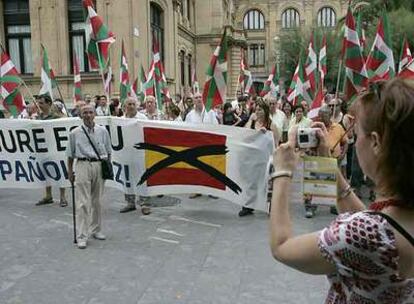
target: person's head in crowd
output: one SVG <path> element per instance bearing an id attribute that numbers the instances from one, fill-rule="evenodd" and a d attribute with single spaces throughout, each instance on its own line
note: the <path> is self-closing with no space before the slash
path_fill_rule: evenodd
<path id="1" fill-rule="evenodd" d="M 326 104 L 319 109 L 318 114 L 319 119 L 328 129 L 332 123 L 331 119 L 332 115 L 331 109 Z"/>
<path id="2" fill-rule="evenodd" d="M 86 94 L 85 93 L 84 98 L 85 103 L 89 104 L 92 100 L 91 95 L 90 94 Z"/>
<path id="3" fill-rule="evenodd" d="M 356 113 L 356 133 L 357 137 L 356 146 L 357 156 L 363 172 L 375 182 L 381 194 L 386 197 L 394 197 L 414 208 L 414 138 L 413 134 L 414 126 L 414 81 L 396 78 L 385 83 L 374 83 L 368 91 L 362 95 L 355 101 Z"/>
<path id="4" fill-rule="evenodd" d="M 224 114 L 231 113 L 233 111 L 232 106 L 233 105 L 229 102 L 226 102 L 223 106 L 223 112 Z"/>
<path id="5" fill-rule="evenodd" d="M 109 106 L 111 116 L 115 116 L 119 117 L 123 115 L 120 105 L 120 99 L 115 97 L 111 99 L 111 102 Z"/>
<path id="6" fill-rule="evenodd" d="M 37 103 L 42 114 L 47 115 L 50 113 L 52 105 L 52 100 L 49 94 L 43 94 L 36 96 L 37 102 Z"/>
<path id="7" fill-rule="evenodd" d="M 283 105 L 282 107 L 282 111 L 284 112 L 287 117 L 290 117 L 292 113 L 292 106 L 290 102 L 286 101 Z"/>
<path id="8" fill-rule="evenodd" d="M 204 107 L 202 98 L 202 94 L 200 93 L 195 93 L 194 96 L 194 105 L 197 111 L 201 112 L 202 111 Z"/>
<path id="9" fill-rule="evenodd" d="M 100 106 L 100 100 L 101 96 L 99 95 L 95 95 L 93 101 L 91 102 L 94 102 L 95 106 L 96 107 Z"/>
<path id="10" fill-rule="evenodd" d="M 185 107 L 188 108 L 193 108 L 194 104 L 193 96 L 191 95 L 189 95 L 185 97 Z"/>
<path id="11" fill-rule="evenodd" d="M 58 98 L 56 98 L 53 103 L 56 114 L 61 117 L 66 116 L 65 112 L 65 108 L 64 104 L 62 100 Z"/>
<path id="12" fill-rule="evenodd" d="M 100 101 L 99 105 L 102 107 L 106 107 L 108 102 L 106 95 L 101 95 L 100 97 Z"/>
<path id="13" fill-rule="evenodd" d="M 255 113 L 258 120 L 264 122 L 265 125 L 270 125 L 271 120 L 270 115 L 270 109 L 268 105 L 264 100 L 263 98 L 259 97 L 256 100 L 256 102 Z"/>
<path id="14" fill-rule="evenodd" d="M 309 110 L 309 106 L 307 102 L 308 101 L 303 100 L 301 103 L 303 110 L 303 115 L 306 116 L 307 116 L 308 110 Z"/>
<path id="15" fill-rule="evenodd" d="M 295 106 L 294 113 L 296 120 L 296 122 L 300 122 L 303 119 L 304 115 L 304 106 L 303 108 L 302 104 L 299 104 Z"/>
<path id="16" fill-rule="evenodd" d="M 95 108 L 89 104 L 85 104 L 81 109 L 81 117 L 84 123 L 87 127 L 92 128 L 94 125 L 95 112 Z"/>
<path id="17" fill-rule="evenodd" d="M 272 115 L 276 113 L 277 107 L 277 98 L 273 96 L 267 98 L 270 110 L 270 114 Z"/>
<path id="18" fill-rule="evenodd" d="M 150 95 L 147 95 L 145 99 L 146 109 L 147 113 L 149 113 L 151 114 L 156 112 L 157 110 L 156 100 L 154 96 Z"/>
<path id="19" fill-rule="evenodd" d="M 180 109 L 176 105 L 171 103 L 169 107 L 169 114 L 172 120 L 175 120 L 180 114 Z"/>
<path id="20" fill-rule="evenodd" d="M 240 96 L 239 95 L 238 100 L 239 108 L 243 111 L 247 110 L 246 109 L 248 98 L 248 96 L 244 95 Z"/>
<path id="21" fill-rule="evenodd" d="M 138 109 L 138 103 L 136 99 L 132 97 L 128 97 L 124 102 L 124 106 L 125 116 L 129 118 L 132 118 L 136 116 Z"/>
<path id="22" fill-rule="evenodd" d="M 80 109 L 85 105 L 88 104 L 90 103 L 88 103 L 84 100 L 80 99 L 82 100 L 77 101 L 75 105 L 77 109 L 78 108 L 79 109 L 79 113 L 80 113 Z"/>
<path id="23" fill-rule="evenodd" d="M 29 118 L 36 114 L 38 110 L 38 109 L 35 103 L 34 102 L 30 102 L 26 107 L 27 115 L 28 113 Z"/>
<path id="24" fill-rule="evenodd" d="M 276 109 L 281 110 L 282 110 L 282 108 L 283 104 L 282 99 L 278 99 L 276 103 Z"/>
<path id="25" fill-rule="evenodd" d="M 324 96 L 324 100 L 325 104 L 326 104 L 330 105 L 329 104 L 331 101 L 332 100 L 336 97 L 334 96 L 336 95 L 328 93 Z"/>
<path id="26" fill-rule="evenodd" d="M 329 101 L 328 106 L 330 107 L 331 111 L 331 116 L 336 116 L 341 112 L 342 100 L 338 98 L 334 98 Z"/>
<path id="27" fill-rule="evenodd" d="M 182 98 L 181 94 L 176 94 L 175 97 L 175 103 L 179 104 L 177 103 L 181 102 Z"/>

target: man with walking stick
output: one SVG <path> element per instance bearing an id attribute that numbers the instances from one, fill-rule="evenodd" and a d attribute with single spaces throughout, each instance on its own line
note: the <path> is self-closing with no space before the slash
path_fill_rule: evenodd
<path id="1" fill-rule="evenodd" d="M 84 123 L 70 132 L 68 148 L 67 148 L 69 181 L 75 185 L 76 207 L 77 245 L 79 249 L 85 249 L 89 236 L 99 240 L 105 240 L 106 236 L 101 231 L 101 200 L 104 187 L 104 180 L 102 177 L 102 171 L 101 160 L 107 159 L 110 160 L 111 156 L 111 144 L 109 134 L 105 127 L 98 125 L 94 122 L 95 114 L 95 109 L 90 105 L 86 105 L 81 108 L 81 117 Z M 74 169 L 74 162 L 75 158 L 77 161 Z M 76 171 L 76 180 L 74 173 Z"/>

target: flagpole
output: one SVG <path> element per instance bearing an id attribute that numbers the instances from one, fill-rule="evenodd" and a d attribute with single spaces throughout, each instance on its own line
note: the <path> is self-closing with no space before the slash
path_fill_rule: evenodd
<path id="1" fill-rule="evenodd" d="M 23 85 L 28 92 L 33 102 L 39 111 L 40 111 L 40 108 L 34 97 L 34 96 L 31 91 L 28 87 L 23 79 L 21 79 Z"/>
<path id="2" fill-rule="evenodd" d="M 336 87 L 335 98 L 336 101 L 335 102 L 333 111 L 332 116 L 333 118 L 334 116 L 336 111 L 336 107 L 337 101 L 339 94 L 339 89 L 341 73 L 343 62 L 343 58 L 341 58 L 339 62 L 339 66 L 338 70 L 337 81 Z"/>
<path id="3" fill-rule="evenodd" d="M 96 45 L 98 57 L 98 62 L 101 76 L 105 93 L 107 100 L 108 103 L 110 101 L 109 96 L 109 91 L 108 93 L 105 89 L 105 81 L 102 67 L 101 60 L 100 52 L 98 42 L 96 42 Z"/>
<path id="4" fill-rule="evenodd" d="M 63 106 L 66 112 L 66 117 L 69 117 L 69 112 L 65 104 L 65 102 L 63 98 L 63 96 L 60 89 L 59 85 L 56 79 L 55 78 L 56 87 L 57 89 L 63 104 Z"/>

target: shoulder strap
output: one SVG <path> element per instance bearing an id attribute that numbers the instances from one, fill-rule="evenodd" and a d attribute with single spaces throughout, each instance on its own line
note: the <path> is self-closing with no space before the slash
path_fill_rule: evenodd
<path id="1" fill-rule="evenodd" d="M 101 158 L 96 148 L 87 132 L 83 126 L 82 127 L 82 128 L 90 143 L 93 149 L 99 160 L 101 160 Z"/>
<path id="2" fill-rule="evenodd" d="M 369 213 L 378 215 L 382 217 L 387 220 L 390 225 L 394 228 L 403 236 L 414 246 L 414 237 L 412 236 L 400 225 L 392 218 L 388 215 L 380 212 L 370 211 Z"/>

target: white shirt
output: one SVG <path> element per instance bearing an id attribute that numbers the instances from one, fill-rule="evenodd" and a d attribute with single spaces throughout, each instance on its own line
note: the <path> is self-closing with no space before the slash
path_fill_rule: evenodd
<path id="1" fill-rule="evenodd" d="M 148 118 L 146 119 L 153 120 L 164 120 L 164 116 L 163 113 L 157 110 L 156 111 L 155 113 L 151 114 L 150 114 L 145 110 L 140 113 L 144 115 Z"/>
<path id="2" fill-rule="evenodd" d="M 203 111 L 201 113 L 197 111 L 194 109 L 190 111 L 187 115 L 185 119 L 185 122 L 199 124 L 205 123 L 210 124 L 218 124 L 218 120 L 217 119 L 216 114 L 213 110 L 207 111 L 203 107 Z"/>
<path id="3" fill-rule="evenodd" d="M 134 118 L 144 120 L 148 120 L 147 116 L 146 116 L 143 114 L 137 111 L 136 115 L 133 117 L 126 117 L 126 114 L 123 115 L 123 118 L 132 118 L 130 119 Z"/>
<path id="4" fill-rule="evenodd" d="M 96 109 L 96 116 L 108 116 L 110 115 L 109 108 L 108 106 L 104 108 L 102 106 L 98 106 Z"/>
<path id="5" fill-rule="evenodd" d="M 284 112 L 278 109 L 276 109 L 276 111 L 272 116 L 271 114 L 272 123 L 276 128 L 279 134 L 280 135 L 281 135 L 283 131 L 283 127 L 286 116 Z"/>
<path id="6" fill-rule="evenodd" d="M 94 129 L 90 129 L 83 124 L 73 129 L 69 134 L 69 139 L 67 148 L 66 153 L 68 157 L 73 158 L 98 158 L 85 133 L 82 128 L 83 127 L 87 131 L 89 136 L 94 143 L 97 150 L 101 158 L 106 158 L 110 155 L 112 150 L 110 137 L 107 129 L 103 126 L 95 124 L 93 128 Z"/>

